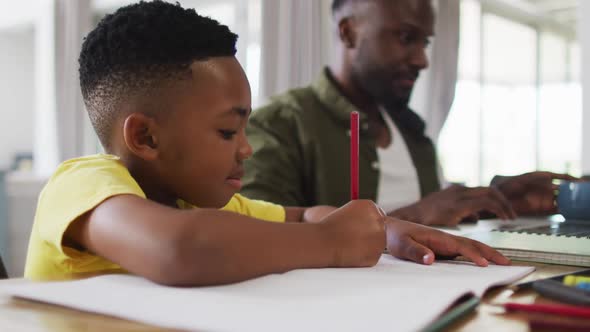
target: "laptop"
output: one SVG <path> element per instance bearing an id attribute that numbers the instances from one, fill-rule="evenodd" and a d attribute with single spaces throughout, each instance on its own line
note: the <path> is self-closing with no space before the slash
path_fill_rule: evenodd
<path id="1" fill-rule="evenodd" d="M 482 242 L 496 249 L 509 258 L 517 260 L 567 265 L 590 267 L 590 220 L 565 220 L 559 216 L 542 220 L 526 219 L 517 220 L 513 225 L 509 222 L 499 222 L 496 227 L 490 230 L 477 231 L 476 227 L 472 232 L 464 232 L 463 236 Z"/>

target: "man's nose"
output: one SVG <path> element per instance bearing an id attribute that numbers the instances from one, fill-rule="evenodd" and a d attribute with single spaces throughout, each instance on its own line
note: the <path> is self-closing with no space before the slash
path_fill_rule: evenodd
<path id="1" fill-rule="evenodd" d="M 419 70 L 422 70 L 428 68 L 429 64 L 426 48 L 422 47 L 415 47 L 414 52 L 412 52 L 411 57 L 411 65 Z"/>

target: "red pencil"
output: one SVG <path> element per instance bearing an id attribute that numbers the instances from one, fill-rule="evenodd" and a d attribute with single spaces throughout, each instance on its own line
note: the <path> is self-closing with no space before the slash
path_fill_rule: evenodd
<path id="1" fill-rule="evenodd" d="M 359 197 L 359 112 L 353 111 L 350 116 L 350 169 L 351 191 L 351 200 L 357 200 Z"/>
<path id="2" fill-rule="evenodd" d="M 585 332 L 590 331 L 590 324 L 588 321 L 584 320 L 567 321 L 534 317 L 528 320 L 528 324 L 531 331 L 556 331 L 581 332 Z"/>
<path id="3" fill-rule="evenodd" d="M 552 304 L 533 304 L 511 303 L 504 303 L 506 304 L 501 304 L 506 310 L 511 311 L 518 311 L 531 312 L 553 314 L 562 316 L 577 317 L 586 318 L 590 318 L 590 308 L 570 305 Z"/>

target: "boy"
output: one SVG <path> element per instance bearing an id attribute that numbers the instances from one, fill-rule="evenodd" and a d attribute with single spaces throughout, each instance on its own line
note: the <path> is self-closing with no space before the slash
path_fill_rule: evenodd
<path id="1" fill-rule="evenodd" d="M 190 286 L 228 283 L 299 268 L 330 267 L 363 267 L 375 265 L 385 246 L 395 256 L 427 264 L 433 263 L 435 253 L 443 255 L 463 255 L 483 267 L 490 261 L 508 265 L 508 260 L 484 244 L 387 217 L 370 201 L 353 201 L 338 209 L 329 207 L 291 208 L 248 199 L 236 194 L 241 187 L 242 163 L 252 152 L 245 135 L 245 128 L 250 111 L 250 89 L 244 73 L 234 56 L 237 36 L 215 21 L 169 3 L 154 1 L 127 6 L 104 18 L 85 40 L 80 57 L 80 79 L 83 97 L 93 126 L 108 155 L 97 155 L 70 160 L 62 163 L 41 193 L 28 251 L 25 276 L 37 280 L 64 279 L 115 272 L 131 272 L 162 284 Z"/>

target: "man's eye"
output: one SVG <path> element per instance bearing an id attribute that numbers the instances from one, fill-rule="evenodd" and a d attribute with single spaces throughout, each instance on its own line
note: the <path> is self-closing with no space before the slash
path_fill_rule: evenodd
<path id="1" fill-rule="evenodd" d="M 400 41 L 403 45 L 407 45 L 421 43 L 423 48 L 427 48 L 430 45 L 431 41 L 429 38 L 426 38 L 422 39 L 419 34 L 416 33 L 412 31 L 400 31 L 398 35 Z"/>
<path id="2" fill-rule="evenodd" d="M 412 42 L 414 38 L 413 34 L 411 32 L 405 31 L 401 31 L 399 34 L 399 38 L 401 43 L 404 44 L 408 44 Z"/>
<path id="3" fill-rule="evenodd" d="M 228 140 L 232 139 L 237 133 L 237 131 L 233 130 L 219 130 L 219 132 L 222 138 Z"/>

